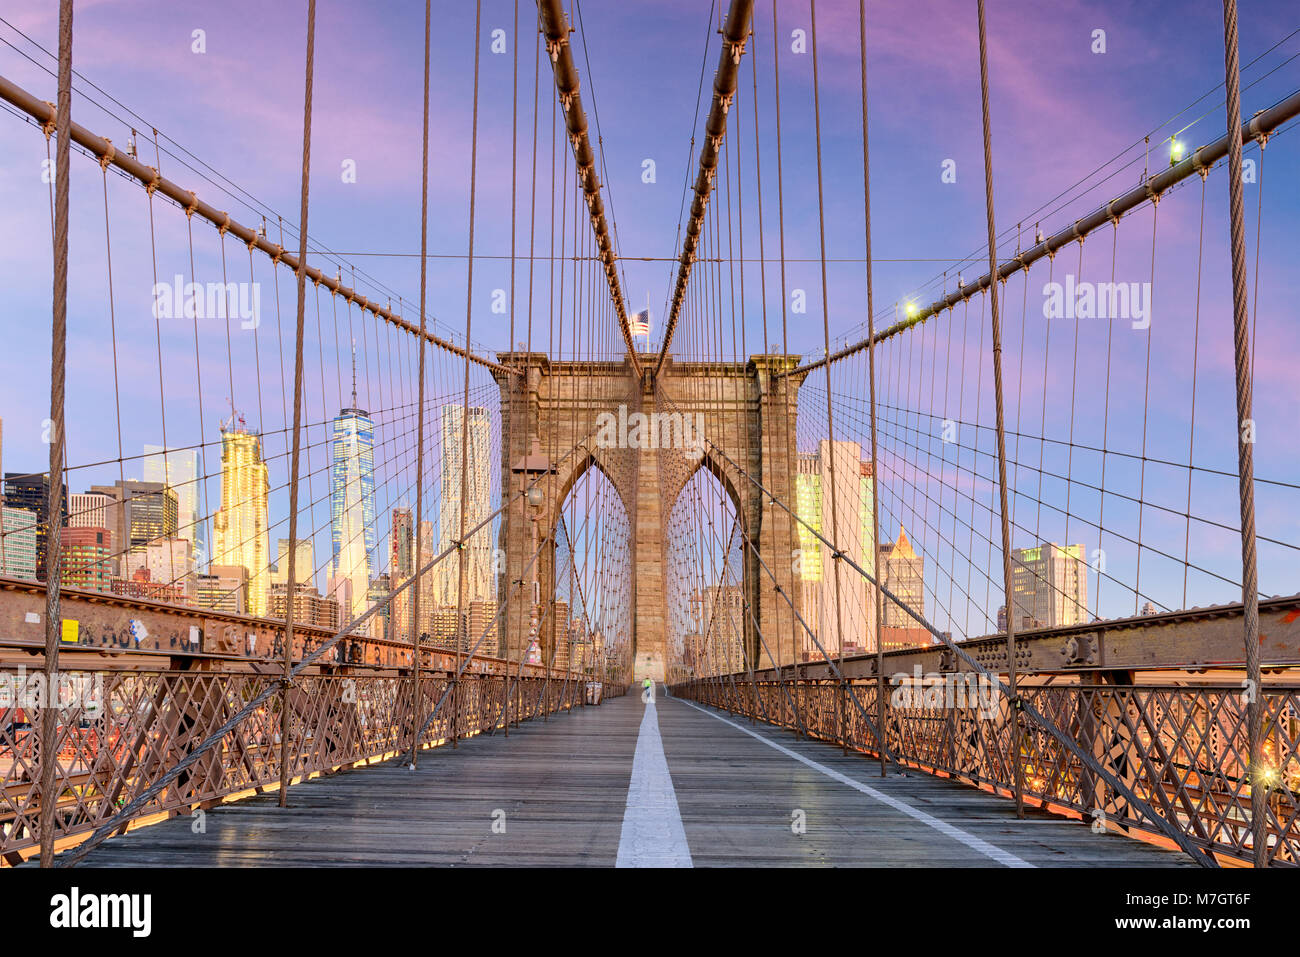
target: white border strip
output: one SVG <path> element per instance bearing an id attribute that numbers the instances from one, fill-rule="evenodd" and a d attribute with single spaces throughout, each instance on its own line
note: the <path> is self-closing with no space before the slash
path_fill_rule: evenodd
<path id="1" fill-rule="evenodd" d="M 646 704 L 639 730 L 615 867 L 693 867 L 692 861 L 660 734 L 655 704 L 651 701 Z"/>
<path id="2" fill-rule="evenodd" d="M 813 769 L 937 830 L 956 841 L 1008 867 L 1031 868 L 1035 866 L 1018 857 L 896 798 L 872 788 L 796 752 L 720 715 L 686 699 L 675 699 L 736 729 Z"/>

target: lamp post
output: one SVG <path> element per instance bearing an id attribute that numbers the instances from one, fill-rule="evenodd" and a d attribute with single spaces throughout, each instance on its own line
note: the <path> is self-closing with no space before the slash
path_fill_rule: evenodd
<path id="1" fill-rule="evenodd" d="M 511 469 L 518 478 L 518 486 L 522 492 L 520 517 L 530 519 L 532 551 L 531 597 L 527 641 L 518 650 L 519 658 L 515 684 L 521 679 L 523 666 L 536 647 L 540 631 L 540 589 L 538 552 L 540 547 L 540 532 L 538 524 L 544 511 L 546 495 L 540 484 L 540 477 L 553 471 L 548 459 L 541 451 L 538 440 L 534 435 L 529 453 L 517 461 Z M 525 585 L 523 573 L 528 561 L 521 555 L 519 572 L 522 577 L 512 583 L 522 590 Z M 507 682 L 505 709 L 505 734 L 509 732 L 509 682 Z M 509 637 L 507 635 L 505 659 L 509 661 Z M 507 616 L 507 629 L 512 626 Z"/>

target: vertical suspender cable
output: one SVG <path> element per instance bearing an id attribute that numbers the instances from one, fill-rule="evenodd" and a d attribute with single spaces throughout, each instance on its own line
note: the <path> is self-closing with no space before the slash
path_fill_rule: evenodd
<path id="1" fill-rule="evenodd" d="M 61 0 L 59 15 L 59 55 L 55 128 L 57 137 L 55 176 L 54 247 L 50 414 L 53 426 L 51 431 L 46 529 L 46 612 L 44 676 L 46 691 L 55 687 L 61 629 L 60 594 L 60 531 L 58 526 L 63 488 L 64 428 L 68 254 L 70 116 L 73 0 Z M 40 866 L 52 867 L 57 804 L 55 782 L 58 757 L 56 746 L 58 710 L 54 695 L 47 693 L 40 712 Z"/>
<path id="2" fill-rule="evenodd" d="M 774 110 L 776 141 L 778 192 L 778 229 L 782 314 L 782 356 L 789 356 L 787 316 L 788 299 L 787 294 L 784 224 L 782 134 L 780 104 L 778 18 L 776 0 L 773 0 L 773 36 Z M 782 382 L 785 392 L 781 398 L 784 423 L 783 451 L 797 471 L 797 452 L 791 430 L 790 415 L 797 415 L 797 405 L 791 410 L 789 382 Z M 791 615 L 791 673 L 795 695 L 799 694 L 799 663 L 797 615 Z M 789 523 L 788 541 L 791 551 L 795 548 L 797 531 L 792 519 Z M 797 474 L 791 484 L 792 492 L 797 486 Z M 792 713 L 792 731 L 796 722 Z M 778 636 L 778 658 L 780 649 Z"/>
<path id="3" fill-rule="evenodd" d="M 1235 355 L 1241 530 L 1244 637 L 1248 687 L 1247 714 L 1251 788 L 1251 824 L 1254 866 L 1266 866 L 1268 855 L 1266 832 L 1267 784 L 1263 776 L 1259 633 L 1253 463 L 1252 377 L 1248 321 L 1247 278 L 1242 178 L 1242 153 L 1240 109 L 1240 78 L 1236 0 L 1223 0 L 1227 106 L 1231 258 L 1234 309 L 1233 320 Z"/>
<path id="4" fill-rule="evenodd" d="M 420 288 L 419 310 L 420 338 L 418 353 L 416 485 L 416 558 L 415 567 L 419 568 L 424 545 L 423 518 L 425 400 L 427 253 L 428 177 L 430 66 L 431 0 L 425 0 L 425 21 L 422 164 Z M 418 738 L 423 708 L 420 690 L 420 660 L 422 639 L 420 610 L 422 574 L 417 574 L 412 585 L 412 639 L 414 644 L 412 674 L 412 729 L 410 765 L 416 767 L 419 744 Z"/>
<path id="5" fill-rule="evenodd" d="M 816 32 L 815 0 L 810 0 L 814 107 L 814 121 L 817 173 L 823 325 L 825 353 L 829 356 L 829 317 L 822 160 L 820 130 L 819 80 Z M 841 679 L 841 692 L 837 698 L 842 745 L 846 755 L 848 747 L 847 728 L 847 679 L 843 678 L 844 653 L 843 608 L 841 581 L 842 552 L 837 547 L 832 553 L 832 569 L 835 580 L 835 622 Z M 836 454 L 830 364 L 826 366 L 827 434 L 828 461 L 822 464 L 831 498 L 831 523 L 835 540 L 839 540 L 839 491 L 836 486 Z"/>
<path id="6" fill-rule="evenodd" d="M 874 311 L 870 199 L 869 152 L 865 20 L 865 0 L 859 0 L 863 150 L 864 214 L 868 337 L 871 344 L 868 350 L 870 437 L 872 472 L 871 484 L 872 504 L 872 549 L 873 573 L 877 584 L 873 588 L 876 631 L 877 719 L 882 735 L 887 734 L 885 719 L 885 688 L 883 652 L 883 617 L 880 587 L 879 542 L 879 480 L 876 396 Z M 880 753 L 881 776 L 887 772 L 883 748 Z"/>
<path id="7" fill-rule="evenodd" d="M 1011 601 L 1013 592 L 1007 491 L 1000 320 L 998 306 L 998 269 L 994 214 L 986 34 L 984 0 L 977 0 L 977 4 L 986 203 L 990 278 L 988 289 L 992 321 L 992 354 L 995 394 L 996 434 L 999 478 L 1000 513 L 1005 600 L 1007 609 L 1006 636 L 1008 683 L 1010 693 L 1011 755 L 1017 816 L 1024 817 L 1023 770 L 1020 758 L 1020 706 L 1017 689 L 1015 627 Z"/>
<path id="8" fill-rule="evenodd" d="M 470 364 L 467 358 L 464 367 L 464 385 L 463 389 L 459 531 L 457 540 L 458 564 L 456 661 L 457 671 L 453 676 L 452 741 L 453 747 L 457 746 L 460 714 L 459 677 L 462 627 L 468 639 L 468 628 L 465 615 L 466 565 L 466 506 L 468 494 L 468 465 L 470 457 L 469 434 L 469 408 Z M 468 354 L 472 328 L 472 292 L 476 186 L 477 131 L 480 53 L 481 0 L 476 1 L 472 131 L 471 142 L 471 163 L 465 343 Z"/>
<path id="9" fill-rule="evenodd" d="M 525 353 L 531 356 L 532 348 L 535 253 L 535 229 L 536 223 L 539 80 L 541 42 L 539 37 L 535 42 L 535 56 L 530 201 L 530 234 L 529 239 L 527 329 Z M 531 452 L 533 435 L 530 393 L 530 375 L 527 365 L 524 370 L 523 399 L 525 430 L 523 447 L 526 455 Z M 521 637 L 518 646 L 518 659 L 514 681 L 507 690 L 507 699 L 513 698 L 522 678 L 522 670 L 529 646 L 528 634 L 523 628 L 525 618 L 520 614 Z M 521 529 L 529 525 L 526 494 L 520 496 Z M 520 579 L 521 594 L 528 594 L 528 581 Z M 510 724 L 507 714 L 504 731 L 508 738 Z M 505 659 L 509 660 L 509 637 L 507 639 Z M 530 595 L 521 605 L 533 603 Z M 517 720 L 524 716 L 516 709 Z M 529 483 L 526 474 L 523 483 Z M 553 159 L 554 149 L 552 144 L 551 154 Z"/>
<path id="10" fill-rule="evenodd" d="M 295 610 L 296 562 L 298 544 L 297 531 L 303 383 L 303 351 L 309 184 L 316 0 L 308 0 L 308 5 L 299 237 L 299 251 L 297 269 L 297 315 L 296 319 L 293 430 L 291 458 L 289 533 L 289 552 L 287 574 L 280 733 L 280 780 L 279 807 L 287 807 L 287 791 L 290 777 L 289 762 L 289 717 Z"/>
<path id="11" fill-rule="evenodd" d="M 517 205 L 518 78 L 519 70 L 519 1 L 514 0 L 513 31 L 511 41 L 513 48 L 512 101 L 512 164 L 511 201 L 510 278 L 510 325 L 507 348 L 513 352 L 515 348 L 516 255 Z M 498 640 L 497 656 L 504 659 L 507 663 L 502 681 L 502 719 L 506 737 L 509 729 L 509 713 L 508 690 L 510 684 L 508 663 L 509 659 L 507 631 L 509 627 L 508 614 L 497 628 Z M 501 456 L 509 458 L 508 440 L 503 434 Z M 525 498 L 521 497 L 520 506 L 521 514 L 526 513 L 527 506 Z M 503 500 L 511 493 L 508 489 L 502 488 L 501 492 Z M 507 601 L 508 592 L 501 595 L 501 602 Z M 524 455 L 530 449 L 525 442 Z M 526 379 L 523 395 L 527 396 Z"/>

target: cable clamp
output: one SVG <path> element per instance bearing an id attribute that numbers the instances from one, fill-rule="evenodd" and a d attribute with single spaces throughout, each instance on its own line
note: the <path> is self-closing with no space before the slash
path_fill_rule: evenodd
<path id="1" fill-rule="evenodd" d="M 146 186 L 147 194 L 151 196 L 157 189 L 161 181 L 161 178 L 159 172 L 156 167 L 148 167 L 152 170 L 153 174 L 152 180 Z"/>
<path id="2" fill-rule="evenodd" d="M 106 137 L 105 140 L 108 148 L 104 155 L 100 158 L 99 163 L 102 169 L 106 171 L 107 167 L 111 164 L 116 154 L 116 150 L 111 140 Z"/>
<path id="3" fill-rule="evenodd" d="M 50 108 L 50 117 L 48 121 L 42 125 L 42 129 L 47 139 L 51 137 L 55 131 L 57 115 L 57 107 L 55 103 L 49 101 L 45 101 Z"/>
<path id="4" fill-rule="evenodd" d="M 190 204 L 184 208 L 187 218 L 192 217 L 197 208 L 197 197 L 195 191 L 188 191 L 192 199 Z"/>

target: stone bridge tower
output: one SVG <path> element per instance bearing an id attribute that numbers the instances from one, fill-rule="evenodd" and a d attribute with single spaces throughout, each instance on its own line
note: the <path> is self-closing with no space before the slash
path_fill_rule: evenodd
<path id="1" fill-rule="evenodd" d="M 630 362 L 554 361 L 541 353 L 502 353 L 499 362 L 524 370 L 523 376 L 496 376 L 501 393 L 502 499 L 511 502 L 501 524 L 500 545 L 506 560 L 499 574 L 498 593 L 506 602 L 502 647 L 512 659 L 527 652 L 535 578 L 542 608 L 554 597 L 556 525 L 569 492 L 589 467 L 599 468 L 610 481 L 627 516 L 633 572 L 630 644 L 634 654 L 634 679 L 665 679 L 668 662 L 667 541 L 669 514 L 689 479 L 701 468 L 708 468 L 724 486 L 752 547 L 744 550 L 744 648 L 747 661 L 761 668 L 792 660 L 795 622 L 785 595 L 795 599 L 792 553 L 798 544 L 793 521 L 771 496 L 794 507 L 797 394 L 802 377 L 775 374 L 796 368 L 799 356 L 757 355 L 744 362 L 666 362 L 658 376 L 635 377 Z M 598 439 L 602 422 L 633 413 L 679 413 L 704 424 L 703 453 L 687 448 L 630 448 Z M 538 641 L 544 661 L 550 660 L 557 630 L 553 616 L 545 614 Z M 519 491 L 540 477 L 541 500 L 534 506 L 518 496 Z M 643 370 L 653 365 L 655 355 L 642 356 Z M 541 545 L 535 569 L 530 560 Z"/>

